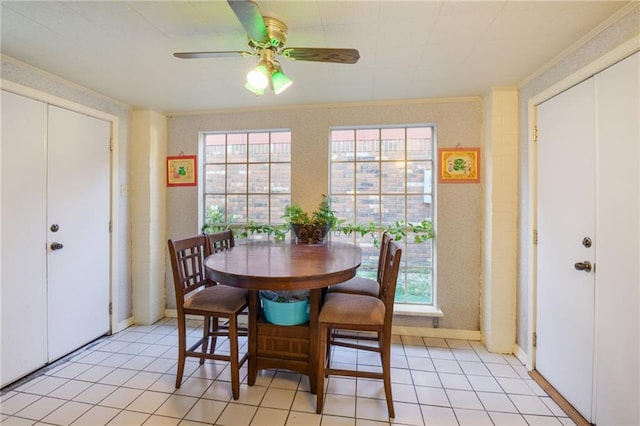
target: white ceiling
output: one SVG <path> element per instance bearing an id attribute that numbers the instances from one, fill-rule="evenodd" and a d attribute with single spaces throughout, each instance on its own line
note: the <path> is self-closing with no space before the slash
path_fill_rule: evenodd
<path id="1" fill-rule="evenodd" d="M 281 60 L 283 70 L 295 83 L 278 97 L 271 90 L 259 98 L 244 88 L 245 75 L 255 62 L 253 57 L 178 60 L 171 54 L 182 51 L 246 50 L 247 35 L 226 1 L 1 1 L 1 53 L 135 107 L 171 112 L 325 103 L 372 101 L 486 94 L 490 87 L 517 85 L 582 38 L 629 2 L 605 1 L 309 1 L 257 1 L 262 14 L 283 20 L 289 27 L 287 47 L 358 48 L 361 58 L 356 65 Z"/>

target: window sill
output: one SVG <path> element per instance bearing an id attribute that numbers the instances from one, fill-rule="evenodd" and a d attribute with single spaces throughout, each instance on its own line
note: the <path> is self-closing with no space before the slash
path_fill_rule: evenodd
<path id="1" fill-rule="evenodd" d="M 444 316 L 443 312 L 439 309 L 433 306 L 422 305 L 400 304 L 394 304 L 394 314 L 397 315 L 413 316 L 428 317 L 437 317 L 439 318 Z"/>

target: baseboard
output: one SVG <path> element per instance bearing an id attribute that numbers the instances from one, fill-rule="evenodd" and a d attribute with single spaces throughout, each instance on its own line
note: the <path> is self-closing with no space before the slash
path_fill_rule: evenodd
<path id="1" fill-rule="evenodd" d="M 529 355 L 517 344 L 514 344 L 513 351 L 514 356 L 519 360 L 526 366 L 529 367 L 530 363 Z"/>
<path id="2" fill-rule="evenodd" d="M 532 378 L 551 398 L 567 415 L 577 426 L 590 426 L 591 424 L 567 401 L 548 381 L 535 370 L 533 370 L 528 373 Z"/>
<path id="3" fill-rule="evenodd" d="M 135 321 L 134 322 L 134 317 L 130 317 L 126 319 L 117 323 L 115 328 L 116 329 L 112 330 L 112 334 L 114 334 L 124 330 L 129 327 L 133 325 L 134 325 Z"/>
<path id="4" fill-rule="evenodd" d="M 480 341 L 482 336 L 480 331 L 459 329 L 432 328 L 428 327 L 395 326 L 394 326 L 392 328 L 392 334 L 396 335 L 413 336 L 423 337 L 442 338 L 467 340 Z"/>

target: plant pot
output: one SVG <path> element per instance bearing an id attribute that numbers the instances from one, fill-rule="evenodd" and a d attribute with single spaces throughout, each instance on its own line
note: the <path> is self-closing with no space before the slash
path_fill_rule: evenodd
<path id="1" fill-rule="evenodd" d="M 296 224 L 291 224 L 292 231 L 295 237 L 295 242 L 298 244 L 324 244 L 327 236 L 330 230 L 330 224 L 316 225 L 312 224 L 308 225 Z"/>

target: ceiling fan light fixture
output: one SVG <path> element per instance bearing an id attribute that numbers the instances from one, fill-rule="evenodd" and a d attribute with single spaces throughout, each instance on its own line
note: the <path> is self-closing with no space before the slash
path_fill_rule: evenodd
<path id="1" fill-rule="evenodd" d="M 264 95 L 264 89 L 257 88 L 253 86 L 250 82 L 248 82 L 245 84 L 245 88 L 256 95 L 260 96 L 263 95 Z"/>
<path id="2" fill-rule="evenodd" d="M 289 60 L 332 63 L 351 64 L 357 63 L 360 55 L 357 49 L 333 48 L 315 48 L 295 47 L 285 48 L 287 40 L 288 26 L 282 21 L 274 17 L 263 16 L 257 3 L 253 0 L 226 0 L 247 33 L 250 51 L 175 52 L 174 57 L 185 59 L 239 56 L 252 56 L 257 57 L 257 66 L 248 73 L 245 88 L 257 95 L 262 95 L 269 86 L 277 96 L 292 85 L 292 80 L 283 73 L 277 58 L 281 56 Z"/>
<path id="3" fill-rule="evenodd" d="M 293 83 L 291 79 L 284 74 L 281 70 L 278 70 L 273 73 L 271 77 L 274 93 L 277 95 L 281 93 L 289 87 Z"/>
<path id="4" fill-rule="evenodd" d="M 247 84 L 249 84 L 253 87 L 257 89 L 263 90 L 268 87 L 269 83 L 269 72 L 267 66 L 261 62 L 258 66 L 251 70 L 247 75 Z"/>

